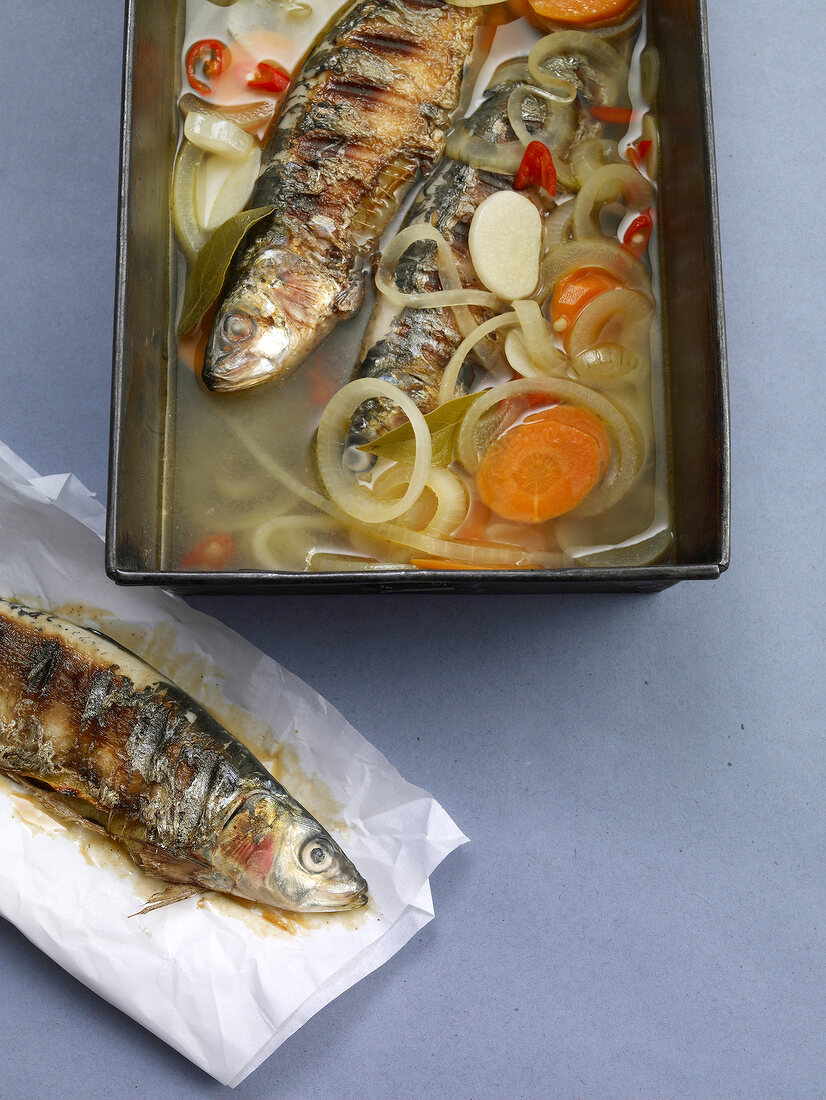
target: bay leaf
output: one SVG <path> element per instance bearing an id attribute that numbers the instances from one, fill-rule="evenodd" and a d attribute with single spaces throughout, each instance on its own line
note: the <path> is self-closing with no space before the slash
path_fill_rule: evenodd
<path id="1" fill-rule="evenodd" d="M 476 393 L 463 396 L 444 403 L 423 417 L 431 435 L 433 453 L 432 462 L 433 466 L 447 466 L 453 461 L 455 440 L 462 420 L 472 404 L 482 394 Z M 415 458 L 415 436 L 410 421 L 405 423 L 371 442 L 361 445 L 358 449 L 394 461 L 412 463 Z"/>
<path id="2" fill-rule="evenodd" d="M 187 278 L 182 309 L 177 331 L 179 337 L 185 336 L 197 325 L 220 293 L 231 261 L 249 229 L 274 211 L 274 206 L 270 205 L 239 212 L 218 227 L 195 257 Z"/>

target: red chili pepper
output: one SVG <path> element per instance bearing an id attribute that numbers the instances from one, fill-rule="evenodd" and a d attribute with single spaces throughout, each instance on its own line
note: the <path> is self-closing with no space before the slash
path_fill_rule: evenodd
<path id="1" fill-rule="evenodd" d="M 248 76 L 246 83 L 248 87 L 261 91 L 269 91 L 280 95 L 290 84 L 290 76 L 282 67 L 272 60 L 261 60 L 252 76 Z"/>
<path id="2" fill-rule="evenodd" d="M 186 69 L 189 82 L 193 89 L 202 95 L 210 95 L 212 91 L 210 84 L 198 77 L 195 67 L 200 66 L 200 70 L 209 81 L 216 79 L 226 70 L 231 60 L 231 55 L 227 46 L 217 39 L 206 39 L 195 42 L 189 49 L 186 56 Z"/>
<path id="3" fill-rule="evenodd" d="M 645 140 L 641 140 L 628 146 L 626 152 L 629 162 L 638 170 L 646 159 L 653 146 L 653 141 L 649 139 Z"/>
<path id="4" fill-rule="evenodd" d="M 648 208 L 632 221 L 626 231 L 623 238 L 622 247 L 638 258 L 642 257 L 648 247 L 654 224 L 654 213 L 653 208 Z"/>
<path id="5" fill-rule="evenodd" d="M 590 107 L 590 112 L 593 117 L 601 121 L 627 125 L 631 122 L 634 113 L 632 109 L 613 106 L 602 105 L 594 105 Z"/>
<path id="6" fill-rule="evenodd" d="M 234 539 L 228 534 L 217 533 L 206 537 L 181 558 L 179 566 L 183 569 L 197 569 L 220 570 L 227 566 L 236 553 L 236 545 Z"/>
<path id="7" fill-rule="evenodd" d="M 556 194 L 557 182 L 557 175 L 550 150 L 541 142 L 532 140 L 526 148 L 516 175 L 513 186 L 515 190 L 521 190 L 533 185 L 539 185 L 552 196 Z"/>

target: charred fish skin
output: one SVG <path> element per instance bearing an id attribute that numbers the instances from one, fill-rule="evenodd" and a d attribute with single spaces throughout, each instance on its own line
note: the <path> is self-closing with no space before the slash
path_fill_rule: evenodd
<path id="1" fill-rule="evenodd" d="M 425 414 L 436 408 L 443 370 L 464 337 L 450 308 L 405 308 L 388 319 L 378 304 L 369 326 L 355 376 L 381 378 L 402 389 Z M 445 158 L 427 181 L 409 211 L 404 226 L 428 222 L 439 230 L 451 248 L 463 286 L 480 288 L 469 259 L 468 234 L 475 209 L 489 195 L 512 186 L 512 177 L 474 168 L 456 160 Z M 400 260 L 395 273 L 395 282 L 401 293 L 430 293 L 442 289 L 435 260 L 436 246 L 431 240 L 412 243 Z M 515 137 L 507 118 L 507 104 L 515 82 L 509 82 L 489 88 L 481 105 L 465 123 L 468 133 L 495 143 L 514 141 Z M 364 402 L 352 416 L 347 443 L 352 448 L 371 441 L 405 421 L 404 416 L 395 404 L 381 397 Z M 456 396 L 466 393 L 467 371 L 459 379 Z M 469 307 L 480 324 L 489 314 L 478 307 Z"/>
<path id="2" fill-rule="evenodd" d="M 358 0 L 311 53 L 286 100 L 263 157 L 262 169 L 249 206 L 274 205 L 273 215 L 256 226 L 234 262 L 226 291 L 212 326 L 201 377 L 215 391 L 233 391 L 288 377 L 339 322 L 354 314 L 363 300 L 365 264 L 407 187 L 419 171 L 428 171 L 441 157 L 451 116 L 459 103 L 462 78 L 480 17 L 477 11 L 436 0 Z"/>
<path id="3" fill-rule="evenodd" d="M 221 891 L 282 908 L 303 911 L 331 911 L 364 905 L 368 886 L 336 842 L 247 749 L 190 696 L 112 640 L 48 614 L 0 599 L 0 771 L 27 785 L 54 810 L 120 842 L 138 866 L 168 882 Z"/>

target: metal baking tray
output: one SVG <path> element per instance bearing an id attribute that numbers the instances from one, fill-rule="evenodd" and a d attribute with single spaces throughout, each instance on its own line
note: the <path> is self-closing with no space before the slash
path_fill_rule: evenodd
<path id="1" fill-rule="evenodd" d="M 184 6 L 164 0 L 128 0 L 126 16 L 106 567 L 109 576 L 119 584 L 153 584 L 181 591 L 382 592 L 482 592 L 657 591 L 686 579 L 715 579 L 728 567 L 730 497 L 727 374 L 705 0 L 658 0 L 648 5 L 649 37 L 662 56 L 658 109 L 661 138 L 659 258 L 663 277 L 662 323 L 667 394 L 669 463 L 676 535 L 669 561 L 642 567 L 584 567 L 535 571 L 387 572 L 376 573 L 188 572 L 160 568 L 162 469 L 167 448 L 167 371 L 170 354 L 170 285 L 173 243 L 167 217 L 169 182 L 176 141 L 176 100 Z"/>

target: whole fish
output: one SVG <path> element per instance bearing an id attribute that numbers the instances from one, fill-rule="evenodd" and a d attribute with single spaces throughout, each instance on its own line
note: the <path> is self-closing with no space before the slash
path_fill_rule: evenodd
<path id="1" fill-rule="evenodd" d="M 367 902 L 367 884 L 332 837 L 245 748 L 195 700 L 112 640 L 51 615 L 0 599 L 0 770 L 22 783 L 56 815 L 76 821 L 119 842 L 141 869 L 179 887 L 178 897 L 209 889 L 289 910 L 326 912 L 356 908 Z"/>
<path id="2" fill-rule="evenodd" d="M 459 102 L 462 78 L 479 20 L 478 10 L 435 0 L 358 0 L 313 50 L 288 95 L 263 157 L 261 172 L 250 201 L 250 207 L 273 205 L 276 209 L 254 229 L 237 256 L 210 333 L 202 376 L 208 388 L 229 392 L 290 375 L 336 324 L 355 313 L 363 299 L 365 266 L 406 188 L 419 170 L 428 170 L 441 156 L 450 119 Z"/>
<path id="3" fill-rule="evenodd" d="M 369 325 L 355 377 L 379 377 L 402 389 L 425 414 L 436 408 L 443 370 L 464 337 L 451 308 L 427 308 L 407 307 L 390 316 L 380 300 Z M 513 176 L 474 168 L 460 161 L 445 157 L 417 196 L 405 220 L 405 226 L 424 222 L 436 226 L 450 246 L 462 284 L 466 287 L 482 288 L 469 259 L 468 236 L 472 218 L 480 202 L 495 192 L 512 186 Z M 516 140 L 507 115 L 508 99 L 518 81 L 496 82 L 495 77 L 481 105 L 463 124 L 469 134 L 495 144 Z M 393 277 L 400 293 L 421 294 L 442 290 L 436 260 L 436 243 L 425 240 L 412 243 L 401 257 Z M 352 416 L 347 445 L 352 448 L 372 440 L 402 423 L 406 417 L 394 403 L 382 397 L 365 401 Z M 480 307 L 468 307 L 479 324 L 491 314 Z M 466 392 L 466 378 L 460 375 L 456 397 Z M 347 461 L 359 466 L 359 456 L 350 450 Z M 508 63 L 510 72 L 518 71 L 518 65 Z"/>

